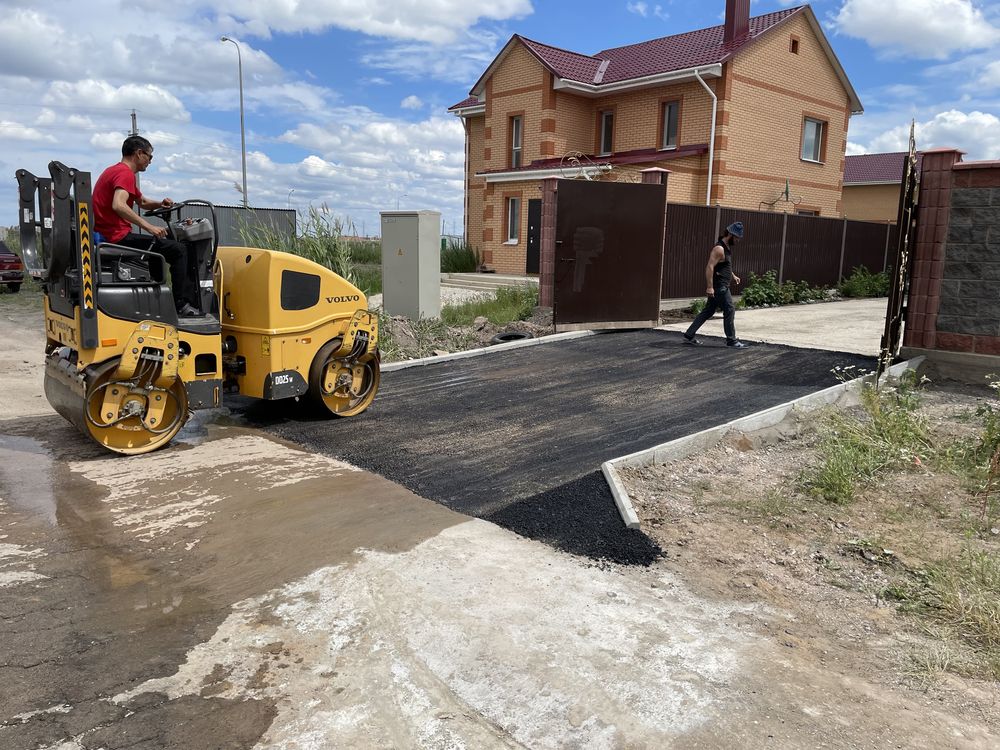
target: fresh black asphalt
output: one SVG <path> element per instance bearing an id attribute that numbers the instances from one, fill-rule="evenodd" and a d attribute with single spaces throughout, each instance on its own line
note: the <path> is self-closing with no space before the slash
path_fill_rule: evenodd
<path id="1" fill-rule="evenodd" d="M 705 337 L 703 347 L 683 346 L 680 333 L 648 329 L 611 332 L 383 373 L 379 395 L 366 413 L 350 419 L 322 419 L 305 413 L 291 414 L 277 405 L 258 402 L 244 416 L 284 438 L 390 478 L 422 496 L 576 554 L 623 563 L 647 564 L 658 556 L 659 549 L 642 532 L 625 529 L 599 468 L 603 461 L 688 435 L 837 384 L 833 367 L 850 365 L 873 370 L 873 357 L 766 344 L 738 351 L 725 347 L 722 340 Z"/>

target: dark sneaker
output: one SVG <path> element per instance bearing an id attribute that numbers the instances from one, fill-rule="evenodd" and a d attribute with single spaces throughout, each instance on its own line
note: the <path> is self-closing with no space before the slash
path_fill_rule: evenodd
<path id="1" fill-rule="evenodd" d="M 686 345 L 695 346 L 699 346 L 703 343 L 700 340 L 694 337 L 689 337 L 685 335 L 683 337 L 683 343 Z"/>
<path id="2" fill-rule="evenodd" d="M 201 315 L 200 311 L 187 302 L 177 310 L 178 317 L 195 317 Z"/>
<path id="3" fill-rule="evenodd" d="M 741 341 L 737 340 L 732 342 L 727 342 L 727 346 L 738 349 L 749 348 L 749 345 Z"/>

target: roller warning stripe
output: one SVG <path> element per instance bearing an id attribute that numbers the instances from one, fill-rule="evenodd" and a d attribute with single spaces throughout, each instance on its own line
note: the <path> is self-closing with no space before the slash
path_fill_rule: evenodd
<path id="1" fill-rule="evenodd" d="M 89 219 L 89 206 L 87 202 L 78 202 L 78 228 L 80 247 L 82 290 L 82 301 L 84 310 L 94 310 L 93 266 L 92 259 L 91 234 Z"/>

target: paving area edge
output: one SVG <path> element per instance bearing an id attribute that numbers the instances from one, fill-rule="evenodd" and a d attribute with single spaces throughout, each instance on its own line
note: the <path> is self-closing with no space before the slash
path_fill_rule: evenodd
<path id="1" fill-rule="evenodd" d="M 597 331 L 591 330 L 552 334 L 535 338 L 518 340 L 475 349 L 441 355 L 388 363 L 381 366 L 381 371 L 385 372 L 485 355 L 514 349 L 595 335 Z"/>
<path id="2" fill-rule="evenodd" d="M 729 431 L 751 432 L 778 424 L 793 410 L 808 411 L 835 403 L 846 393 L 857 390 L 872 377 L 868 375 L 830 387 L 732 421 L 640 451 L 606 461 L 602 464 L 601 469 L 611 491 L 620 514 L 627 528 L 636 529 L 640 527 L 639 519 L 617 471 L 618 467 L 647 465 L 688 456 L 699 450 L 708 448 L 719 442 Z M 924 360 L 923 355 L 892 366 L 882 379 L 901 376 L 906 370 L 917 370 Z"/>

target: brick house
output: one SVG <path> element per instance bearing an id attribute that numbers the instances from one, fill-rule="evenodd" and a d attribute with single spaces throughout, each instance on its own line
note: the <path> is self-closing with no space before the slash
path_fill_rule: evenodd
<path id="1" fill-rule="evenodd" d="M 906 152 L 881 153 L 846 156 L 843 186 L 843 214 L 845 218 L 855 220 L 896 222 L 897 218 Z M 920 173 L 922 154 L 917 152 L 917 173 Z"/>
<path id="2" fill-rule="evenodd" d="M 466 135 L 465 235 L 471 245 L 482 250 L 484 261 L 501 273 L 537 273 L 537 250 L 530 249 L 538 217 L 541 179 L 555 177 L 631 180 L 644 168 L 669 169 L 668 201 L 720 204 L 739 208 L 789 210 L 839 217 L 849 116 L 862 112 L 861 104 L 809 5 L 749 18 L 749 0 L 727 0 L 725 24 L 587 55 L 561 49 L 514 35 L 472 88 L 468 98 L 448 109 L 463 120 Z M 584 155 L 575 166 L 564 157 L 574 151 Z M 797 203 L 780 200 L 787 184 Z"/>

